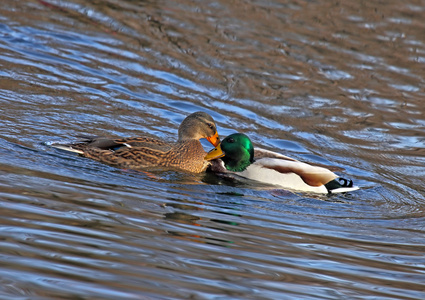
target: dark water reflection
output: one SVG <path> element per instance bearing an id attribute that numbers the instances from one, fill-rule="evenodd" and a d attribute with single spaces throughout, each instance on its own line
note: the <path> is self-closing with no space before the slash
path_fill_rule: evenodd
<path id="1" fill-rule="evenodd" d="M 0 158 L 0 265 L 0 299 L 174 299 L 178 298 L 211 299 L 423 299 L 425 295 L 424 233 L 425 215 L 425 166 L 424 67 L 425 59 L 424 6 L 422 1 L 262 1 L 99 1 L 5 1 L 0 8 L 0 99 L 2 110 Z M 67 139 L 78 134 L 128 136 L 148 132 L 173 141 L 177 127 L 187 114 L 202 109 L 215 117 L 222 137 L 237 130 L 247 133 L 257 145 L 308 161 L 339 166 L 363 189 L 355 193 L 328 197 L 265 189 L 250 182 L 228 182 L 213 176 L 166 172 L 143 173 L 117 169 L 49 148 L 46 142 Z"/>

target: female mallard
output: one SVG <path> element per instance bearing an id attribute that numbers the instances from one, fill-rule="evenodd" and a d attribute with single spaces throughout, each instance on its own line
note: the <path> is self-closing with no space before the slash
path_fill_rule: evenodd
<path id="1" fill-rule="evenodd" d="M 178 140 L 174 143 L 168 143 L 158 139 L 147 137 L 138 137 L 118 139 L 98 138 L 89 138 L 85 140 L 70 144 L 54 144 L 53 147 L 68 151 L 75 152 L 89 158 L 121 168 L 135 169 L 152 168 L 156 167 L 163 168 L 176 168 L 196 173 L 204 171 L 208 167 L 209 162 L 203 159 L 207 153 L 198 139 L 205 138 L 216 147 L 220 142 L 216 128 L 216 124 L 211 116 L 204 112 L 195 112 L 184 119 L 179 128 L 178 133 Z"/>
<path id="2" fill-rule="evenodd" d="M 255 157 L 258 158 L 254 160 L 254 148 L 251 141 L 245 134 L 239 133 L 235 133 L 225 138 L 219 146 L 209 152 L 205 159 L 210 160 L 216 159 L 221 157 L 221 160 L 214 161 L 212 165 L 212 170 L 216 172 L 232 172 L 243 177 L 274 185 L 278 185 L 284 188 L 308 192 L 323 193 L 336 193 L 352 191 L 358 189 L 351 181 L 338 177 L 335 173 L 323 167 L 310 165 L 288 157 L 269 151 L 261 149 L 255 149 Z"/>

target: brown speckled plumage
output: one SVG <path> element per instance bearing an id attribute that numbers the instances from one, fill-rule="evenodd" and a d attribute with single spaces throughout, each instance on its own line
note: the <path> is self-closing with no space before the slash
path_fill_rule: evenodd
<path id="1" fill-rule="evenodd" d="M 89 139 L 78 143 L 65 145 L 59 144 L 53 146 L 57 148 L 78 153 L 86 157 L 112 165 L 121 168 L 135 169 L 164 168 L 175 168 L 197 173 L 205 171 L 209 164 L 204 158 L 206 153 L 199 140 L 201 138 L 207 138 L 213 145 L 217 145 L 219 141 L 215 123 L 211 116 L 203 112 L 197 112 L 188 116 L 182 123 L 179 128 L 179 137 L 177 143 L 168 143 L 158 139 L 147 137 L 141 137 L 118 139 L 99 138 Z"/>

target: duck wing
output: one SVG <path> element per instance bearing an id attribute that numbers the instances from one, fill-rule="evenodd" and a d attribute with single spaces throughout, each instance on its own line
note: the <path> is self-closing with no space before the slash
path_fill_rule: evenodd
<path id="1" fill-rule="evenodd" d="M 127 138 L 117 139 L 113 140 L 113 142 L 120 145 L 124 145 L 129 148 L 136 147 L 144 147 L 152 149 L 155 149 L 163 151 L 167 151 L 171 149 L 172 145 L 169 143 L 159 139 L 150 137 L 140 136 L 142 137 L 137 137 Z"/>
<path id="2" fill-rule="evenodd" d="M 268 150 L 261 148 L 255 147 L 254 152 L 254 157 L 255 159 L 268 158 L 274 158 L 279 159 L 296 162 L 300 162 L 299 160 L 289 157 L 279 153 Z M 336 172 L 345 170 L 344 168 L 317 163 L 311 162 L 307 163 L 312 166 L 316 166 L 320 167 L 325 168 L 333 172 Z"/>
<path id="3" fill-rule="evenodd" d="M 170 154 L 169 150 L 165 152 L 160 150 L 144 147 L 122 147 L 115 151 L 108 149 L 103 149 L 96 147 L 90 147 L 85 149 L 83 154 L 84 156 L 95 160 L 122 168 L 137 169 L 154 166 L 159 167 L 166 166 L 165 162 L 169 159 Z"/>
<path id="4" fill-rule="evenodd" d="M 80 136 L 81 139 L 75 142 L 64 144 L 52 144 L 52 147 L 67 151 L 83 154 L 89 149 L 94 149 L 112 151 L 121 151 L 125 149 L 132 148 L 139 148 L 144 147 L 149 149 L 153 149 L 161 151 L 166 151 L 170 150 L 172 146 L 168 143 L 161 140 L 149 137 L 137 137 L 114 139 L 103 137 L 93 136 L 95 137 L 85 136 Z"/>
<path id="5" fill-rule="evenodd" d="M 254 150 L 254 159 L 269 158 L 274 158 L 286 160 L 291 161 L 299 161 L 297 160 L 279 153 L 264 149 L 263 148 L 255 147 Z"/>
<path id="6" fill-rule="evenodd" d="M 292 173 L 297 175 L 307 184 L 311 186 L 319 186 L 324 185 L 333 180 L 339 177 L 330 170 L 320 166 L 314 166 L 309 164 L 294 160 L 290 160 L 271 158 L 263 158 L 256 161 L 255 164 L 259 165 L 264 168 L 271 169 L 283 174 L 287 174 Z"/>

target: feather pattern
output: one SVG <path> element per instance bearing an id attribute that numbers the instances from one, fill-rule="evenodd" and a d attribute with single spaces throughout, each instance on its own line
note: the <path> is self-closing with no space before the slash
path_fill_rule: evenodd
<path id="1" fill-rule="evenodd" d="M 221 158 L 222 163 L 212 162 L 212 170 L 216 172 L 235 173 L 233 174 L 261 182 L 276 185 L 288 189 L 319 193 L 333 193 L 353 191 L 359 188 L 354 186 L 351 180 L 340 178 L 328 168 L 321 165 L 314 165 L 305 163 L 281 154 L 259 148 L 254 148 L 252 143 L 246 135 L 240 133 L 236 133 L 225 138 L 219 146 L 209 152 L 205 159 L 212 160 Z"/>
<path id="2" fill-rule="evenodd" d="M 163 168 L 175 168 L 197 173 L 204 171 L 210 163 L 204 159 L 206 153 L 199 139 L 205 138 L 216 147 L 219 141 L 216 125 L 211 116 L 203 112 L 196 112 L 185 118 L 179 128 L 178 139 L 176 143 L 171 143 L 155 138 L 143 136 L 139 137 L 113 139 L 101 137 L 86 137 L 82 140 L 69 144 L 53 144 L 52 146 L 59 149 L 77 153 L 86 157 L 121 168 L 136 169 L 154 168 L 158 167 Z"/>

